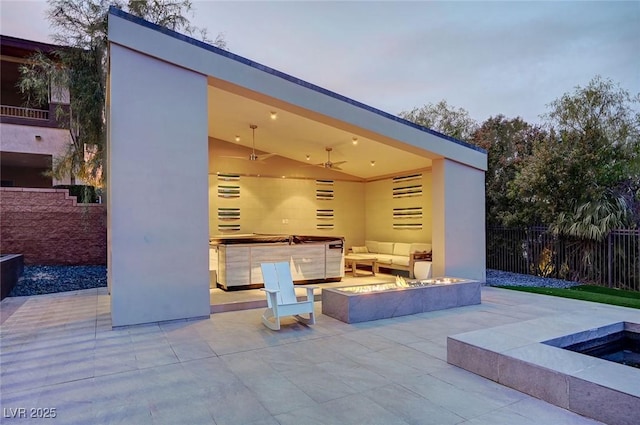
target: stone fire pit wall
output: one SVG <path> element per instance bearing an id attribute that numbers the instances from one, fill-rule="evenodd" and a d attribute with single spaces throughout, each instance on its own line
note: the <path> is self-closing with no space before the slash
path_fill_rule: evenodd
<path id="1" fill-rule="evenodd" d="M 477 304 L 481 302 L 480 282 L 464 280 L 455 283 L 431 284 L 413 287 L 395 288 L 381 291 L 363 292 L 358 293 L 345 291 L 338 288 L 322 288 L 322 313 L 347 323 L 355 323 L 382 319 Z"/>

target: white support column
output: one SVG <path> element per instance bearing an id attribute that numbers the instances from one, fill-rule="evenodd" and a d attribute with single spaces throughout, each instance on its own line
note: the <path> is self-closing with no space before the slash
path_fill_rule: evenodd
<path id="1" fill-rule="evenodd" d="M 433 275 L 467 278 L 484 282 L 486 278 L 485 213 L 485 177 L 483 171 L 446 159 L 436 159 L 432 163 L 433 223 Z"/>
<path id="2" fill-rule="evenodd" d="M 208 317 L 210 313 L 208 265 L 208 194 L 207 81 L 205 76 L 152 58 L 111 43 L 110 50 L 108 174 L 108 245 L 109 257 L 108 276 L 111 299 L 112 325 L 119 326 L 186 318 Z"/>

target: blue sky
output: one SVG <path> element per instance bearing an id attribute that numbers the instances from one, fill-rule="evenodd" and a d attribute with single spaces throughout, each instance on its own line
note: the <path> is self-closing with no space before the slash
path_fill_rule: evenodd
<path id="1" fill-rule="evenodd" d="M 511 117 L 519 116 L 532 123 L 540 122 L 539 115 L 547 111 L 547 104 L 578 85 L 584 85 L 597 74 L 611 79 L 632 93 L 640 93 L 640 1 L 628 2 L 482 2 L 365 2 L 195 1 L 192 23 L 208 29 L 212 38 L 221 31 L 224 35 L 230 51 L 393 114 L 444 99 L 452 106 L 466 108 L 477 121 L 499 114 Z M 44 14 L 46 2 L 1 0 L 1 34 L 48 42 L 49 29 Z"/>

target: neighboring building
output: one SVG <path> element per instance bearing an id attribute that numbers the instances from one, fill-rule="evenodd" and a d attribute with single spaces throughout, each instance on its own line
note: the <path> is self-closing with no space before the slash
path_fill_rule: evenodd
<path id="1" fill-rule="evenodd" d="M 433 249 L 433 275 L 485 280 L 485 216 L 484 179 L 488 159 L 485 151 L 252 61 L 150 23 L 113 8 L 109 13 L 108 138 L 107 144 L 108 276 L 113 326 L 209 316 L 209 238 L 217 234 L 252 233 L 278 233 L 345 237 L 347 247 L 365 245 L 367 241 L 432 243 Z M 236 259 L 244 262 L 246 284 L 258 270 L 260 260 L 246 256 Z M 266 158 L 254 154 L 274 154 Z"/>
<path id="2" fill-rule="evenodd" d="M 59 93 L 51 97 L 48 104 L 37 109 L 25 108 L 23 98 L 16 85 L 19 79 L 19 67 L 28 62 L 28 57 L 38 50 L 49 54 L 59 46 L 2 35 L 0 39 L 1 78 L 0 87 L 0 167 L 1 187 L 12 187 L 50 188 L 59 184 L 69 184 L 69 179 L 61 181 L 44 175 L 45 171 L 51 170 L 53 158 L 65 152 L 70 142 L 69 131 L 56 120 L 55 110 L 58 105 L 68 105 L 68 92 Z"/>
<path id="3" fill-rule="evenodd" d="M 85 265 L 104 264 L 106 260 L 106 210 L 102 204 L 79 204 L 65 189 L 54 189 L 53 186 L 70 184 L 70 179 L 58 180 L 47 175 L 55 158 L 65 153 L 71 142 L 69 129 L 56 120 L 56 109 L 60 106 L 65 107 L 69 105 L 68 90 L 53 90 L 48 103 L 37 108 L 26 108 L 21 94 L 16 86 L 19 80 L 19 67 L 28 62 L 30 56 L 38 50 L 48 55 L 59 47 L 54 45 L 0 35 L 0 82 L 0 177 L 1 181 L 0 196 L 1 213 L 0 228 L 0 254 L 23 254 L 26 265 Z"/>

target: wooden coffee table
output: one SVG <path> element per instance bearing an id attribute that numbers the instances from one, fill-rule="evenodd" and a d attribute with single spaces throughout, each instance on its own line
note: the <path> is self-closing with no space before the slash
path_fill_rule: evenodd
<path id="1" fill-rule="evenodd" d="M 351 270 L 353 277 L 357 277 L 357 265 L 365 265 L 371 267 L 371 273 L 374 277 L 378 271 L 377 258 L 366 257 L 353 254 L 351 255 L 347 255 L 344 257 L 345 261 L 345 266 Z"/>

